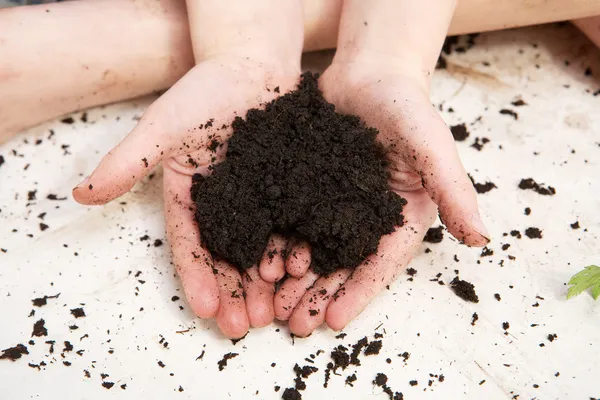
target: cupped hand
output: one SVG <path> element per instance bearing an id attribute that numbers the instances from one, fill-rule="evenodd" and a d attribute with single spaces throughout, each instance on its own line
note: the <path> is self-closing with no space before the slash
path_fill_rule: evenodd
<path id="1" fill-rule="evenodd" d="M 248 109 L 258 107 L 295 87 L 299 76 L 299 64 L 283 65 L 277 62 L 269 63 L 268 56 L 257 59 L 235 56 L 218 56 L 198 64 L 148 108 L 135 128 L 121 143 L 105 156 L 92 174 L 74 189 L 73 196 L 80 203 L 88 205 L 104 204 L 126 193 L 158 164 L 163 161 L 165 212 L 167 232 L 175 265 L 188 301 L 195 314 L 203 318 L 216 317 L 217 324 L 225 335 L 234 338 L 243 336 L 250 326 L 264 326 L 272 322 L 274 314 L 273 308 L 274 282 L 284 276 L 284 262 L 279 250 L 272 258 L 265 255 L 259 266 L 255 266 L 240 274 L 234 267 L 223 261 L 213 260 L 209 252 L 201 246 L 200 235 L 194 216 L 194 207 L 190 192 L 193 173 L 209 174 L 209 166 L 223 157 L 226 151 L 226 140 L 232 134 L 230 124 L 236 116 L 244 117 Z M 283 250 L 285 244 L 281 238 L 273 237 L 268 248 Z"/>
<path id="2" fill-rule="evenodd" d="M 411 77 L 381 66 L 390 64 L 373 58 L 371 62 L 349 63 L 333 63 L 321 78 L 320 85 L 325 98 L 336 106 L 338 112 L 357 115 L 369 126 L 377 128 L 380 132 L 377 139 L 385 146 L 390 164 L 389 187 L 409 202 L 404 208 L 405 224 L 393 233 L 382 237 L 377 253 L 370 256 L 353 271 L 342 269 L 327 277 L 319 277 L 310 270 L 302 277 L 287 279 L 275 296 L 275 314 L 278 319 L 289 320 L 291 332 L 305 337 L 325 321 L 334 330 L 341 330 L 366 307 L 372 299 L 396 278 L 412 259 L 427 230 L 434 221 L 437 213 L 447 228 L 459 241 L 472 246 L 484 246 L 490 241 L 489 236 L 479 215 L 475 190 L 461 163 L 451 133 L 429 100 L 427 83 L 422 79 Z"/>

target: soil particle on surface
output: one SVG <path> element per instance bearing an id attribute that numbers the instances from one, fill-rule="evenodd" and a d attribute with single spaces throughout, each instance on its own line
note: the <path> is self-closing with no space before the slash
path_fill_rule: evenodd
<path id="1" fill-rule="evenodd" d="M 470 146 L 472 147 L 479 151 L 481 151 L 485 145 L 486 144 L 490 142 L 491 141 L 487 138 L 482 138 L 476 137 L 474 143 Z"/>
<path id="2" fill-rule="evenodd" d="M 198 174 L 193 177 L 192 196 L 196 206 L 195 218 L 201 228 L 201 240 L 213 254 L 230 262 L 241 270 L 248 268 L 260 260 L 271 234 L 277 233 L 307 241 L 311 244 L 312 252 L 311 267 L 317 274 L 326 275 L 341 267 L 354 268 L 376 251 L 381 236 L 392 232 L 405 222 L 401 211 L 407 202 L 388 188 L 385 152 L 376 142 L 377 130 L 366 127 L 357 117 L 335 113 L 335 107 L 324 100 L 317 84 L 317 75 L 304 73 L 297 89 L 267 104 L 264 110 L 249 110 L 244 120 L 238 116 L 233 123 L 233 135 L 229 140 L 226 160 L 213 167 L 213 174 L 206 178 Z"/>
<path id="3" fill-rule="evenodd" d="M 474 285 L 472 283 L 459 279 L 459 277 L 455 277 L 450 283 L 450 287 L 456 295 L 464 300 L 469 302 L 478 303 L 479 301 L 477 294 L 476 294 Z"/>
<path id="4" fill-rule="evenodd" d="M 532 190 L 536 192 L 541 195 L 554 195 L 557 191 L 551 186 L 547 186 L 546 188 L 544 184 L 539 184 L 531 178 L 527 178 L 521 180 L 518 187 L 523 190 Z"/>
<path id="5" fill-rule="evenodd" d="M 478 194 L 483 194 L 488 192 L 497 187 L 493 182 L 487 181 L 484 183 L 477 183 L 471 175 L 468 175 L 475 189 Z"/>
<path id="6" fill-rule="evenodd" d="M 232 359 L 238 356 L 240 354 L 229 352 L 231 353 L 224 354 L 223 358 L 217 363 L 218 365 L 219 371 L 223 371 L 226 366 L 227 366 L 228 360 Z"/>
<path id="7" fill-rule="evenodd" d="M 31 335 L 36 337 L 47 336 L 48 332 L 46 328 L 45 327 L 45 320 L 43 319 L 39 319 L 34 325 L 33 330 Z"/>
<path id="8" fill-rule="evenodd" d="M 579 229 L 580 227 L 579 221 L 577 221 L 575 222 L 571 224 L 570 223 L 571 228 L 575 230 L 575 229 Z"/>
<path id="9" fill-rule="evenodd" d="M 469 133 L 467 129 L 466 124 L 462 123 L 462 124 L 455 125 L 450 127 L 451 132 L 455 141 L 462 141 L 466 140 L 469 136 L 470 133 Z"/>
<path id="10" fill-rule="evenodd" d="M 515 111 L 508 109 L 501 109 L 499 112 L 500 114 L 512 116 L 515 120 L 518 120 L 518 115 Z"/>
<path id="11" fill-rule="evenodd" d="M 378 355 L 382 347 L 382 341 L 380 340 L 377 340 L 370 342 L 365 349 L 364 354 L 367 356 L 374 355 Z"/>
<path id="12" fill-rule="evenodd" d="M 444 227 L 441 225 L 436 228 L 429 228 L 423 240 L 424 242 L 433 243 L 439 243 L 443 240 L 444 234 L 443 235 Z"/>
<path id="13" fill-rule="evenodd" d="M 357 380 L 357 377 L 355 373 L 352 373 L 354 374 L 348 376 L 345 381 L 345 384 L 350 386 L 353 387 L 353 383 Z"/>
<path id="14" fill-rule="evenodd" d="M 85 312 L 83 308 L 79 307 L 80 308 L 71 309 L 70 312 L 75 318 L 81 318 L 86 316 Z"/>
<path id="15" fill-rule="evenodd" d="M 534 227 L 530 227 L 525 230 L 525 234 L 528 238 L 533 239 L 541 239 L 542 237 L 542 231 L 538 228 Z"/>
<path id="16" fill-rule="evenodd" d="M 32 299 L 32 304 L 37 307 L 41 307 L 47 304 L 47 299 L 55 299 L 59 297 L 60 296 L 60 292 L 59 294 L 53 296 L 49 296 L 45 295 L 43 297 Z"/>
<path id="17" fill-rule="evenodd" d="M 286 388 L 282 396 L 282 400 L 299 400 L 303 399 L 301 394 L 297 389 L 293 388 Z"/>
<path id="18" fill-rule="evenodd" d="M 8 359 L 12 361 L 16 361 L 16 360 L 21 358 L 23 354 L 29 354 L 28 348 L 25 345 L 21 344 L 17 344 L 16 346 L 2 350 L 2 354 L 0 354 L 0 360 L 3 359 Z"/>

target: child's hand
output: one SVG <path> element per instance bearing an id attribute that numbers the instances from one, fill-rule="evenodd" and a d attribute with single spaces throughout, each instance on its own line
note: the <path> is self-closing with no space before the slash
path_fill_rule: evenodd
<path id="1" fill-rule="evenodd" d="M 106 155 L 92 175 L 74 189 L 73 195 L 79 203 L 91 205 L 107 203 L 130 190 L 135 183 L 144 177 L 163 160 L 165 212 L 167 231 L 175 265 L 190 305 L 195 313 L 202 318 L 216 317 L 218 325 L 225 335 L 235 338 L 243 336 L 250 326 L 265 326 L 273 321 L 273 306 L 274 282 L 283 276 L 283 261 L 279 258 L 262 261 L 260 274 L 257 266 L 252 268 L 242 277 L 236 269 L 224 262 L 214 262 L 209 252 L 201 246 L 198 228 L 193 216 L 194 210 L 190 195 L 191 177 L 195 172 L 208 173 L 207 167 L 225 154 L 226 146 L 210 147 L 213 140 L 223 144 L 231 134 L 230 124 L 236 115 L 244 117 L 249 108 L 257 107 L 296 87 L 300 67 L 294 64 L 269 63 L 268 56 L 256 61 L 243 57 L 219 56 L 199 64 L 149 107 L 136 127 L 119 145 Z"/>
<path id="2" fill-rule="evenodd" d="M 341 270 L 328 277 L 319 277 L 309 271 L 304 277 L 287 279 L 275 298 L 275 314 L 280 319 L 289 319 L 291 331 L 300 336 L 306 336 L 325 321 L 333 329 L 338 330 L 344 327 L 364 309 L 373 298 L 395 279 L 411 260 L 425 233 L 435 219 L 438 209 L 442 220 L 453 235 L 462 242 L 472 246 L 483 246 L 489 242 L 488 235 L 479 215 L 475 191 L 461 163 L 451 133 L 430 102 L 426 86 L 418 79 L 399 73 L 400 69 L 395 67 L 387 69 L 390 60 L 377 60 L 374 56 L 369 62 L 335 63 L 323 74 L 320 84 L 326 99 L 336 105 L 337 112 L 358 115 L 369 126 L 376 127 L 380 132 L 378 139 L 387 149 L 390 162 L 390 187 L 408 200 L 404 210 L 406 225 L 390 235 L 382 237 L 377 254 L 369 257 L 355 271 Z"/>

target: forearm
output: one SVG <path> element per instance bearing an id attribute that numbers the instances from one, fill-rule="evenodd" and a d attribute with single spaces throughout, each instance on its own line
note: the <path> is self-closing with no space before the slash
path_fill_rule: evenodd
<path id="1" fill-rule="evenodd" d="M 17 7 L 0 10 L 0 143 L 3 132 L 10 133 L 64 113 L 134 97 L 170 86 L 194 64 L 191 55 L 185 7 L 172 0 L 144 1 L 102 0 L 87 0 L 36 6 Z"/>
<path id="2" fill-rule="evenodd" d="M 360 0 L 344 0 L 338 36 L 338 46 L 334 62 L 344 64 L 366 64 L 385 60 L 385 64 L 380 66 L 417 79 L 427 87 L 454 12 L 456 2 L 452 0 L 418 0 L 378 0 L 373 2 Z"/>
<path id="3" fill-rule="evenodd" d="M 48 119 L 77 110 L 130 98 L 167 88 L 179 79 L 194 63 L 184 0 L 87 0 L 5 9 L 0 10 L 0 111 L 0 143 L 18 131 Z M 535 0 L 525 9 L 521 0 L 460 0 L 449 29 L 450 34 L 465 33 L 600 15 L 600 0 Z M 304 52 L 335 47 L 340 19 L 342 0 L 303 0 L 304 36 Z"/>

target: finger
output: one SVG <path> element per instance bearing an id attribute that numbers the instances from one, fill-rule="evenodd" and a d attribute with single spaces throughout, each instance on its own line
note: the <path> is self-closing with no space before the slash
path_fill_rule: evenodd
<path id="1" fill-rule="evenodd" d="M 244 298 L 245 294 L 241 279 L 240 274 L 234 267 L 223 261 L 215 261 L 216 275 L 219 287 L 220 300 L 219 307 L 216 317 L 216 322 L 223 334 L 230 338 L 234 339 L 243 337 L 247 332 L 249 328 L 249 322 Z"/>
<path id="2" fill-rule="evenodd" d="M 274 304 L 275 317 L 279 320 L 284 321 L 289 319 L 294 309 L 302 297 L 318 278 L 320 276 L 309 270 L 304 276 L 300 278 L 288 277 L 283 283 L 275 295 Z"/>
<path id="3" fill-rule="evenodd" d="M 135 183 L 147 175 L 161 160 L 163 156 L 169 151 L 166 145 L 165 132 L 161 123 L 162 115 L 155 104 L 149 107 L 131 133 L 105 156 L 91 175 L 73 189 L 73 196 L 77 202 L 87 205 L 104 204 L 122 195 L 130 190 Z"/>
<path id="4" fill-rule="evenodd" d="M 335 330 L 341 330 L 353 319 L 360 314 L 373 298 L 379 294 L 384 288 L 394 280 L 398 273 L 406 267 L 416 252 L 429 226 L 433 223 L 436 213 L 436 206 L 427 196 L 423 188 L 415 192 L 404 194 L 408 201 L 405 211 L 406 224 L 391 234 L 382 237 L 378 249 L 378 253 L 370 256 L 360 265 L 356 268 L 351 276 L 338 291 L 327 308 L 325 320 L 329 327 Z"/>
<path id="5" fill-rule="evenodd" d="M 260 276 L 265 282 L 276 282 L 283 278 L 285 274 L 284 259 L 284 253 L 286 246 L 286 241 L 281 235 L 272 235 L 261 260 L 259 268 Z"/>
<path id="6" fill-rule="evenodd" d="M 305 337 L 309 335 L 324 322 L 326 313 L 327 306 L 332 300 L 336 292 L 348 278 L 351 274 L 351 270 L 347 269 L 342 269 L 333 273 L 326 277 L 319 278 L 313 286 L 304 295 L 294 310 L 289 320 L 289 328 L 296 336 Z"/>
<path id="7" fill-rule="evenodd" d="M 190 306 L 196 315 L 202 318 L 210 318 L 215 316 L 219 307 L 219 291 L 216 278 L 213 272 L 213 262 L 210 253 L 201 246 L 199 230 L 193 216 L 191 205 L 190 193 L 191 177 L 179 175 L 168 169 L 164 169 L 164 191 L 166 228 L 175 266 L 182 283 L 183 289 Z"/>
<path id="8" fill-rule="evenodd" d="M 288 273 L 294 277 L 299 278 L 305 275 L 310 266 L 311 262 L 311 252 L 310 245 L 305 242 L 299 242 L 294 244 L 288 252 L 286 258 L 285 267 Z"/>
<path id="9" fill-rule="evenodd" d="M 262 280 L 257 267 L 252 267 L 242 274 L 243 284 L 246 295 L 245 299 L 248 318 L 250 326 L 258 328 L 269 325 L 274 320 L 274 283 Z"/>
<path id="10" fill-rule="evenodd" d="M 416 157 L 415 164 L 416 169 L 420 171 L 423 185 L 432 199 L 438 206 L 441 219 L 451 234 L 465 244 L 473 246 L 484 246 L 490 242 L 490 237 L 478 211 L 477 195 L 473 185 L 466 172 L 459 157 L 452 135 L 440 116 L 434 110 L 428 118 L 427 122 L 430 126 L 426 128 L 431 132 L 437 132 L 427 148 L 421 155 Z"/>

